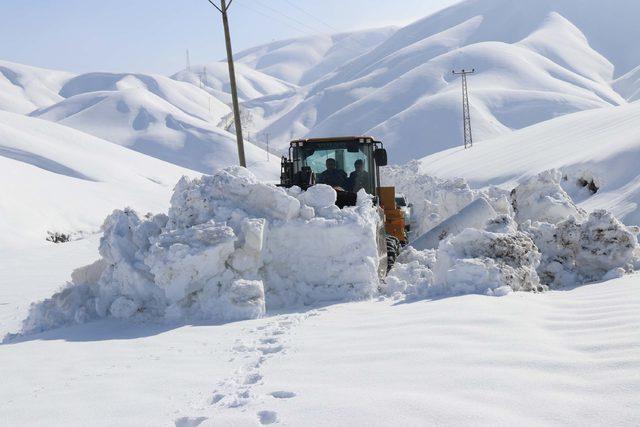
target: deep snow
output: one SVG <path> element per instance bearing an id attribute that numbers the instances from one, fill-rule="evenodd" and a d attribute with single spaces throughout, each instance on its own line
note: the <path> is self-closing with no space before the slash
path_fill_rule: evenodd
<path id="1" fill-rule="evenodd" d="M 55 419 L 56 424 L 109 426 L 122 424 L 174 426 L 200 419 L 201 425 L 260 425 L 260 419 L 277 418 L 281 425 L 313 424 L 318 425 L 462 424 L 475 423 L 506 425 L 523 424 L 637 425 L 640 417 L 636 402 L 640 364 L 638 275 L 542 294 L 514 293 L 501 298 L 473 295 L 404 304 L 374 301 L 344 304 L 223 325 L 162 326 L 111 322 L 76 326 L 33 336 L 27 341 L 0 346 L 0 372 L 4 381 L 0 391 L 0 420 L 6 425 L 34 425 Z M 76 264 L 86 263 L 90 247 L 81 241 L 55 246 L 56 252 L 2 255 L 11 264 L 0 264 L 0 301 L 12 303 L 0 306 L 1 320 L 23 311 L 35 295 L 21 292 L 8 300 L 7 292 L 38 282 L 43 296 L 52 292 Z"/>

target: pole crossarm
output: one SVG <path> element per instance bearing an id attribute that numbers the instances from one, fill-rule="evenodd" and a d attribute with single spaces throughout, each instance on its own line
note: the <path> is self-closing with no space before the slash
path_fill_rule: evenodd
<path id="1" fill-rule="evenodd" d="M 212 4 L 220 13 L 223 13 L 227 11 L 231 5 L 233 1 L 234 0 L 229 0 L 228 4 L 223 9 L 216 4 L 211 0 L 208 0 L 208 2 Z"/>

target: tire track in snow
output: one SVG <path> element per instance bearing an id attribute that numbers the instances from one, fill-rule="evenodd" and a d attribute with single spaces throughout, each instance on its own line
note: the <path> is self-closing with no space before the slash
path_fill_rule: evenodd
<path id="1" fill-rule="evenodd" d="M 231 351 L 233 355 L 231 360 L 240 359 L 244 361 L 243 365 L 235 371 L 231 377 L 219 382 L 211 397 L 210 404 L 218 410 L 232 410 L 237 409 L 243 411 L 256 410 L 256 420 L 263 425 L 273 424 L 280 421 L 278 414 L 264 405 L 273 399 L 284 400 L 296 397 L 296 392 L 285 390 L 274 390 L 264 395 L 260 395 L 254 388 L 265 385 L 265 379 L 261 372 L 261 367 L 269 360 L 281 354 L 286 354 L 289 345 L 288 336 L 292 329 L 308 318 L 319 314 L 319 310 L 313 310 L 308 312 L 275 316 L 267 323 L 250 330 L 248 337 L 243 340 L 237 339 Z M 176 427 L 191 427 L 207 425 L 208 417 L 182 417 L 174 420 Z"/>

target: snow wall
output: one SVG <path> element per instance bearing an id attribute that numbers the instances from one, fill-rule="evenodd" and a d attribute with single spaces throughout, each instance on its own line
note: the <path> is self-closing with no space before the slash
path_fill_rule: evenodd
<path id="1" fill-rule="evenodd" d="M 463 179 L 443 180 L 422 174 L 416 161 L 404 166 L 386 168 L 383 175 L 385 185 L 395 185 L 398 192 L 404 193 L 413 205 L 414 229 L 421 231 L 399 257 L 382 287 L 382 292 L 393 297 L 406 299 L 427 298 L 474 293 L 501 295 L 513 291 L 538 291 L 617 277 L 640 267 L 640 251 L 637 240 L 638 228 L 626 226 L 608 212 L 600 210 L 589 213 L 578 207 L 561 186 L 562 174 L 556 170 L 546 171 L 522 181 L 512 192 L 494 187 L 473 191 Z"/>
<path id="2" fill-rule="evenodd" d="M 102 259 L 73 273 L 71 283 L 49 299 L 33 305 L 23 325 L 23 334 L 110 316 L 120 318 L 192 319 L 226 321 L 260 317 L 268 310 L 327 302 L 364 299 L 380 294 L 403 299 L 428 298 L 472 293 L 503 295 L 512 291 L 537 291 L 615 277 L 639 267 L 637 228 L 626 226 L 606 211 L 587 213 L 578 207 L 560 185 L 562 175 L 557 171 L 548 171 L 523 181 L 512 192 L 494 188 L 472 191 L 464 180 L 446 181 L 421 174 L 415 162 L 406 166 L 385 168 L 384 181 L 395 185 L 413 204 L 414 229 L 428 232 L 403 251 L 384 283 L 378 280 L 377 228 L 382 226 L 379 213 L 365 192 L 359 192 L 357 206 L 341 209 L 335 207 L 336 193 L 330 186 L 316 185 L 304 193 L 297 187 L 285 189 L 260 182 L 247 170 L 236 166 L 196 180 L 183 179 L 176 185 L 168 214 L 141 217 L 132 209 L 116 210 L 105 220 L 99 250 Z"/>
<path id="3" fill-rule="evenodd" d="M 336 301 L 369 298 L 378 292 L 378 275 L 377 228 L 382 226 L 380 217 L 369 196 L 362 192 L 358 195 L 358 206 L 342 209 L 335 206 L 336 194 L 330 186 L 318 185 L 305 192 L 296 187 L 285 189 L 259 182 L 247 169 L 236 167 L 194 180 L 183 178 L 176 185 L 168 213 L 141 218 L 133 209 L 116 210 L 105 220 L 99 248 L 101 260 L 73 272 L 71 283 L 51 298 L 33 305 L 23 325 L 23 333 L 33 332 L 104 317 L 133 318 L 197 319 L 223 321 L 261 317 L 267 309 Z"/>

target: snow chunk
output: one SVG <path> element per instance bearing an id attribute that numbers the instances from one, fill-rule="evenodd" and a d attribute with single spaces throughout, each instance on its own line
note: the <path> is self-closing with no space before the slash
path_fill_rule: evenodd
<path id="1" fill-rule="evenodd" d="M 436 249 L 442 240 L 449 236 L 454 236 L 466 228 L 482 228 L 488 221 L 496 216 L 496 212 L 485 199 L 479 198 L 474 201 L 462 209 L 461 211 L 445 220 L 417 239 L 411 242 L 411 246 L 418 250 L 431 249 Z"/>
<path id="2" fill-rule="evenodd" d="M 569 286 L 588 281 L 602 280 L 611 270 L 621 268 L 630 271 L 638 261 L 637 229 L 624 225 L 610 213 L 603 210 L 599 210 L 591 213 L 586 221 L 580 223 L 573 217 L 557 224 L 540 222 L 523 224 L 523 230 L 530 234 L 544 255 L 538 271 L 543 283 L 553 286 Z"/>
<path id="3" fill-rule="evenodd" d="M 536 270 L 540 262 L 541 255 L 534 243 L 529 236 L 521 232 L 517 232 L 513 234 L 493 233 L 487 231 L 475 229 L 466 229 L 461 233 L 441 244 L 437 252 L 438 262 L 435 267 L 438 280 L 453 294 L 476 293 L 485 293 L 506 286 L 516 291 L 542 290 Z"/>
<path id="4" fill-rule="evenodd" d="M 513 190 L 511 194 L 512 201 L 516 215 L 516 222 L 521 223 L 527 220 L 554 223 L 564 220 L 572 216 L 579 220 L 586 218 L 586 212 L 582 209 L 576 206 L 572 199 L 562 188 L 560 184 L 562 175 L 558 170 L 548 170 L 526 180 Z"/>
<path id="5" fill-rule="evenodd" d="M 317 184 L 307 189 L 303 196 L 304 202 L 309 206 L 316 208 L 322 208 L 332 206 L 334 206 L 337 199 L 337 194 L 335 190 L 330 186 L 325 184 Z"/>

